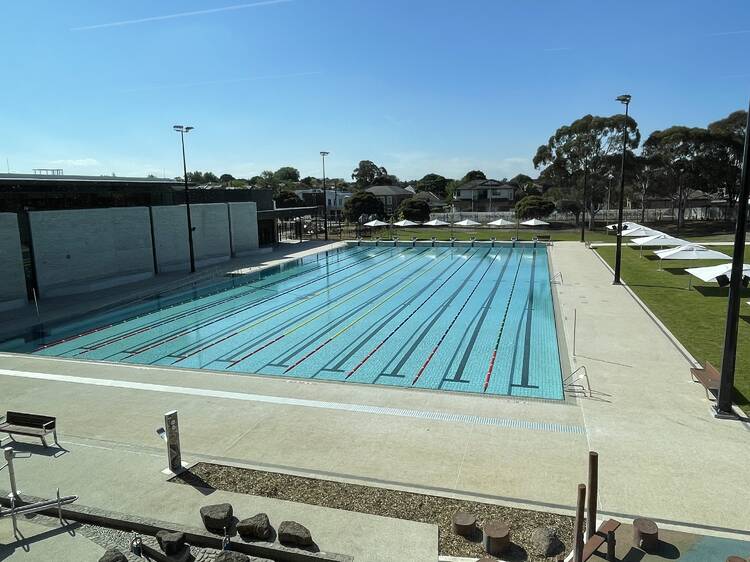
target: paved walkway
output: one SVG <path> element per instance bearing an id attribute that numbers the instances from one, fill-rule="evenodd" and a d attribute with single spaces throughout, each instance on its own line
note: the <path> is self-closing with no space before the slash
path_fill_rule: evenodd
<path id="1" fill-rule="evenodd" d="M 646 515 L 661 521 L 700 526 L 706 533 L 725 534 L 750 527 L 750 519 L 742 495 L 749 483 L 746 467 L 750 436 L 743 424 L 713 420 L 702 388 L 690 380 L 687 360 L 623 288 L 612 286 L 609 272 L 592 251 L 574 242 L 554 244 L 551 253 L 554 272 L 562 271 L 565 284 L 556 287 L 568 351 L 573 349 L 573 310 L 577 316 L 576 355 L 567 357 L 572 367 L 587 366 L 596 397 L 553 402 L 274 378 L 0 354 L 1 408 L 55 413 L 60 419 L 61 434 L 70 452 L 58 458 L 36 455 L 19 466 L 19 486 L 34 494 L 49 497 L 58 483 L 64 493 L 79 493 L 84 504 L 195 524 L 198 504 L 230 496 L 217 491 L 208 499 L 189 487 L 165 483 L 159 472 L 164 465 L 163 450 L 153 430 L 162 425 L 164 411 L 179 409 L 186 461 L 215 460 L 329 478 L 526 505 L 547 509 L 570 510 L 578 482 L 584 482 L 588 449 L 600 451 L 601 509 L 623 517 Z M 435 527 L 408 523 L 384 523 L 371 542 L 341 532 L 342 515 L 318 507 L 293 505 L 289 508 L 319 536 L 321 549 L 353 554 L 370 560 L 405 560 L 366 552 L 375 543 L 393 550 L 416 548 L 409 560 L 435 559 Z M 285 508 L 266 504 L 264 499 L 231 495 L 244 514 L 263 506 L 283 517 Z"/>

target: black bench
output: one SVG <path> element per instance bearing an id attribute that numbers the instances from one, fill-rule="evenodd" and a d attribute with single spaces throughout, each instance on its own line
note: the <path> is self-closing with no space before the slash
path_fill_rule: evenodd
<path id="1" fill-rule="evenodd" d="M 8 411 L 4 417 L 0 421 L 0 432 L 7 433 L 13 440 L 15 435 L 22 435 L 35 437 L 39 437 L 46 448 L 47 446 L 45 436 L 52 433 L 55 445 L 60 446 L 57 440 L 56 425 L 56 418 L 51 416 Z"/>
<path id="2" fill-rule="evenodd" d="M 546 241 L 550 241 L 551 239 L 551 235 L 549 234 L 537 234 L 535 238 L 538 240 L 542 241 L 542 240 Z"/>

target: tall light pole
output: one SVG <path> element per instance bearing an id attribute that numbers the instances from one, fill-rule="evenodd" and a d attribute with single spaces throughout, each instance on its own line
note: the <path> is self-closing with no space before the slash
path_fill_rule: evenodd
<path id="1" fill-rule="evenodd" d="M 623 124 L 623 140 L 621 166 L 620 188 L 618 210 L 618 220 L 614 277 L 613 284 L 617 285 L 621 284 L 620 274 L 621 268 L 622 238 L 622 226 L 623 218 L 624 196 L 625 172 L 625 160 L 627 144 L 627 126 L 628 110 L 631 99 L 631 95 L 625 94 L 617 97 L 615 100 L 625 104 L 625 118 Z"/>
<path id="2" fill-rule="evenodd" d="M 730 282 L 727 314 L 718 398 L 715 408 L 717 417 L 734 417 L 732 410 L 734 379 L 737 347 L 738 329 L 738 324 L 740 313 L 741 297 L 745 243 L 748 200 L 750 196 L 750 180 L 748 176 L 748 161 L 750 157 L 750 113 L 746 126 L 741 177 L 741 186 L 737 208 L 737 219 Z"/>
<path id="3" fill-rule="evenodd" d="M 184 135 L 195 128 L 191 126 L 175 125 L 174 124 L 173 129 L 180 133 L 181 139 L 183 162 L 184 194 L 186 207 L 187 219 L 190 265 L 191 274 L 196 272 L 193 238 L 193 230 L 190 209 L 190 203 L 186 163 L 185 150 Z"/>
<path id="4" fill-rule="evenodd" d="M 326 182 L 325 161 L 325 157 L 330 153 L 327 151 L 321 151 L 320 154 L 322 158 L 323 176 L 323 187 L 324 209 L 324 232 L 326 241 L 329 239 L 328 234 L 328 207 L 327 203 Z"/>

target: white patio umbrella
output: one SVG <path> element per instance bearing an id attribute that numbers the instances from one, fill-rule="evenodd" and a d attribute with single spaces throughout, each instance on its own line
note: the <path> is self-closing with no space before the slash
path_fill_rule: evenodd
<path id="1" fill-rule="evenodd" d="M 437 219 L 433 219 L 424 223 L 424 226 L 448 226 L 450 223 Z"/>
<path id="2" fill-rule="evenodd" d="M 541 226 L 546 226 L 550 224 L 546 222 L 535 218 L 532 219 L 528 220 L 520 223 L 521 225 L 534 227 Z"/>
<path id="3" fill-rule="evenodd" d="M 364 224 L 364 226 L 371 227 L 380 227 L 389 226 L 389 224 L 385 222 L 375 219 Z"/>
<path id="4" fill-rule="evenodd" d="M 639 224 L 634 222 L 627 221 L 623 221 L 623 231 L 643 227 Z M 615 223 L 606 226 L 605 228 L 610 231 L 616 231 L 619 224 Z"/>
<path id="5" fill-rule="evenodd" d="M 510 226 L 514 224 L 512 221 L 509 221 L 501 218 L 494 221 L 487 223 L 489 227 L 490 226 Z"/>
<path id="6" fill-rule="evenodd" d="M 481 224 L 477 222 L 469 219 L 464 219 L 464 220 L 454 223 L 455 226 L 464 227 L 469 227 L 478 226 Z"/>
<path id="7" fill-rule="evenodd" d="M 700 279 L 705 282 L 719 282 L 718 277 L 725 276 L 731 279 L 732 262 L 729 262 L 713 266 L 684 269 L 687 273 Z M 743 264 L 743 276 L 750 275 L 750 265 L 746 264 Z M 692 281 L 691 282 L 688 288 L 690 288 Z"/>
<path id="8" fill-rule="evenodd" d="M 676 238 L 664 233 L 655 235 L 636 238 L 631 243 L 641 248 L 640 253 L 642 257 L 643 251 L 643 247 L 654 246 L 658 246 L 662 247 L 667 246 L 681 246 L 689 244 L 688 242 L 682 239 Z"/>
<path id="9" fill-rule="evenodd" d="M 638 226 L 638 227 L 622 231 L 622 237 L 645 237 L 654 236 L 660 234 L 664 234 L 660 231 L 656 230 L 648 228 L 649 227 Z"/>
<path id="10" fill-rule="evenodd" d="M 417 226 L 420 224 L 406 219 L 403 219 L 403 220 L 393 223 L 393 226 L 400 227 L 410 227 Z"/>
<path id="11" fill-rule="evenodd" d="M 714 259 L 729 259 L 729 256 L 719 251 L 713 250 L 699 244 L 688 244 L 686 245 L 660 250 L 653 251 L 661 260 L 665 259 L 670 260 L 691 260 Z"/>
<path id="12" fill-rule="evenodd" d="M 659 250 L 655 250 L 654 253 L 660 259 L 660 270 L 662 260 L 692 260 L 715 259 L 729 259 L 729 256 L 721 252 L 707 248 L 699 244 L 689 244 L 681 246 Z"/>

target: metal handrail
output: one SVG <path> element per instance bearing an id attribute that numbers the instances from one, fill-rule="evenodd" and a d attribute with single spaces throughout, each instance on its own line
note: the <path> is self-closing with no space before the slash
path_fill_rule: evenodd
<path id="1" fill-rule="evenodd" d="M 569 374 L 563 381 L 563 386 L 570 389 L 575 388 L 580 388 L 584 395 L 585 396 L 590 398 L 592 395 L 592 391 L 589 377 L 587 371 L 586 366 L 582 365 Z M 585 379 L 586 387 L 581 384 L 575 384 Z M 573 378 L 579 371 L 583 371 L 583 373 L 579 375 L 574 379 Z"/>
<path id="2" fill-rule="evenodd" d="M 17 539 L 19 535 L 17 523 L 17 517 L 20 515 L 25 515 L 39 512 L 57 506 L 59 520 L 61 525 L 65 524 L 62 514 L 62 506 L 70 504 L 77 500 L 78 496 L 74 495 L 62 497 L 60 495 L 59 488 L 56 489 L 56 499 L 52 500 L 45 500 L 30 504 L 26 504 L 16 508 L 16 497 L 11 494 L 11 505 L 10 509 L 0 509 L 0 519 L 6 517 L 11 516 L 14 531 L 14 535 Z"/>
<path id="3" fill-rule="evenodd" d="M 560 285 L 564 284 L 564 280 L 562 272 L 556 272 L 550 280 L 550 284 L 555 284 L 555 280 L 559 278 L 560 282 Z"/>

